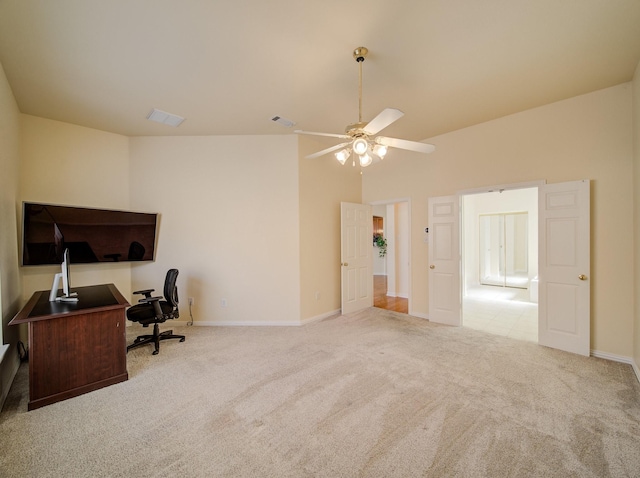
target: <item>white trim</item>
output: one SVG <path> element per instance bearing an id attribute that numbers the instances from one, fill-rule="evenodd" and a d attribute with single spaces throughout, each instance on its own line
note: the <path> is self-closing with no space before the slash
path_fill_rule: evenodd
<path id="1" fill-rule="evenodd" d="M 2 363 L 6 354 L 10 347 L 10 345 L 8 344 L 2 344 L 4 345 L 0 345 L 0 364 Z"/>
<path id="2" fill-rule="evenodd" d="M 406 293 L 391 293 L 387 292 L 386 296 L 388 297 L 397 298 L 401 298 L 408 299 L 408 294 Z"/>
<path id="3" fill-rule="evenodd" d="M 640 369 L 635 363 L 632 357 L 621 356 L 591 349 L 590 354 L 594 357 L 617 362 L 623 363 L 631 365 L 634 372 L 639 382 L 640 382 Z"/>
<path id="4" fill-rule="evenodd" d="M 3 380 L 0 384 L 0 409 L 2 408 L 5 402 L 20 365 L 20 360 L 17 355 L 18 354 L 12 356 L 8 353 L 12 348 L 11 344 L 0 344 L 0 373 L 0 380 Z"/>
<path id="5" fill-rule="evenodd" d="M 427 314 L 414 312 L 410 310 L 409 311 L 408 315 L 426 320 L 428 321 L 429 319 L 429 315 Z"/>
<path id="6" fill-rule="evenodd" d="M 229 321 L 225 321 L 215 322 L 209 321 L 202 323 L 203 325 L 224 326 L 277 326 L 275 327 L 284 326 L 299 326 L 303 325 L 299 322 L 269 321 L 247 321 L 239 322 Z M 194 322 L 194 325 L 200 325 L 200 321 L 199 323 Z"/>
<path id="7" fill-rule="evenodd" d="M 537 180 L 535 181 L 526 182 L 520 183 L 515 183 L 496 185 L 470 189 L 466 190 L 461 190 L 456 193 L 458 196 L 467 195 L 478 194 L 503 190 L 521 189 L 525 189 L 539 187 L 546 185 L 546 180 Z"/>
<path id="8" fill-rule="evenodd" d="M 278 322 L 270 321 L 194 321 L 192 326 L 237 326 L 241 327 L 248 326 L 300 326 L 303 325 L 299 322 L 282 321 Z M 179 321 L 173 320 L 171 323 L 165 322 L 166 325 L 187 326 L 190 321 Z"/>
<path id="9" fill-rule="evenodd" d="M 408 257 L 411 258 L 413 253 L 412 226 L 412 201 L 411 197 L 402 197 L 393 199 L 380 200 L 367 203 L 372 206 L 383 205 L 392 205 L 400 203 L 407 203 L 408 215 L 407 221 L 408 231 Z M 406 298 L 408 303 L 408 310 L 411 310 L 412 302 L 411 296 L 412 292 L 412 263 L 410 259 L 408 265 L 407 276 L 408 287 L 409 291 L 406 293 L 406 297 L 403 295 L 399 295 L 399 297 Z M 387 293 L 387 296 L 394 297 L 394 296 Z M 386 271 L 386 260 L 385 262 L 385 273 Z M 372 275 L 377 275 L 372 272 Z"/>
<path id="10" fill-rule="evenodd" d="M 301 319 L 300 324 L 304 325 L 320 321 L 333 316 L 340 315 L 341 313 L 341 309 L 337 309 L 333 311 L 332 311 L 319 315 L 305 319 Z"/>
<path id="11" fill-rule="evenodd" d="M 410 203 L 411 201 L 411 197 L 403 197 L 401 198 L 389 199 L 370 202 L 368 204 L 373 205 L 371 206 L 382 205 L 389 205 L 403 202 L 407 202 Z"/>
<path id="12" fill-rule="evenodd" d="M 173 320 L 163 323 L 168 326 L 172 325 L 179 326 L 192 326 L 294 326 L 296 327 L 319 321 L 337 315 L 341 313 L 340 309 L 335 310 L 316 316 L 305 319 L 301 319 L 300 322 L 282 321 L 194 321 L 192 324 L 190 320 Z"/>
<path id="13" fill-rule="evenodd" d="M 640 383 L 640 369 L 632 357 L 621 356 L 604 352 L 597 351 L 592 349 L 590 352 L 593 357 L 604 359 L 627 364 L 631 365 L 637 379 Z"/>

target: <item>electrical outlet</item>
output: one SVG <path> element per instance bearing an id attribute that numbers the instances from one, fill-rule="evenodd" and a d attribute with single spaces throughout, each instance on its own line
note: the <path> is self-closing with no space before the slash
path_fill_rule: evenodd
<path id="1" fill-rule="evenodd" d="M 221 307 L 226 308 L 227 306 L 227 299 L 223 299 L 225 298 L 221 299 Z"/>
<path id="2" fill-rule="evenodd" d="M 320 291 L 316 291 L 315 295 L 315 299 L 318 300 L 322 299 L 321 298 L 321 294 Z"/>

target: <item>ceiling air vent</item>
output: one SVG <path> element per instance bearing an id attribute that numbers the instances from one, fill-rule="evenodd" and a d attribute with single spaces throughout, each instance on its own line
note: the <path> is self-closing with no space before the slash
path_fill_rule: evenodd
<path id="1" fill-rule="evenodd" d="M 175 127 L 179 126 L 184 120 L 184 118 L 179 116 L 162 111 L 154 108 L 148 115 L 147 119 L 160 123 Z"/>
<path id="2" fill-rule="evenodd" d="M 271 120 L 277 123 L 289 128 L 295 125 L 295 124 L 296 123 L 291 120 L 284 118 L 280 116 L 275 116 L 271 118 Z"/>

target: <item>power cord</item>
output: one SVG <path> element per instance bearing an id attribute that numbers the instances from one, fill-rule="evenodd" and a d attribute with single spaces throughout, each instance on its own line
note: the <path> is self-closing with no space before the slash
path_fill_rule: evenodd
<path id="1" fill-rule="evenodd" d="M 28 360 L 28 352 L 23 342 L 22 341 L 18 341 L 17 345 L 17 349 L 20 361 L 24 362 Z"/>
<path id="2" fill-rule="evenodd" d="M 193 299 L 191 298 L 189 298 L 188 302 L 189 306 L 189 310 L 190 320 L 191 321 L 187 322 L 187 326 L 192 326 L 194 321 L 192 311 Z"/>

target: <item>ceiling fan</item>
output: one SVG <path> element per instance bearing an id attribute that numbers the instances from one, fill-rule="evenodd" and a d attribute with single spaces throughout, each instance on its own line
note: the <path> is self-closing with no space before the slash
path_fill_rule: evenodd
<path id="1" fill-rule="evenodd" d="M 369 166 L 373 161 L 374 157 L 383 159 L 389 147 L 403 149 L 423 153 L 429 153 L 435 151 L 435 146 L 430 144 L 374 135 L 390 125 L 404 115 L 402 111 L 392 108 L 387 108 L 380 113 L 372 120 L 368 122 L 362 122 L 362 65 L 368 53 L 368 49 L 364 47 L 359 47 L 354 50 L 353 55 L 359 66 L 359 117 L 358 122 L 347 126 L 344 134 L 325 133 L 296 130 L 295 133 L 339 138 L 347 141 L 306 156 L 311 159 L 336 151 L 335 157 L 343 166 L 352 153 L 358 156 L 361 167 Z M 352 166 L 356 165 L 354 157 Z"/>

